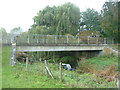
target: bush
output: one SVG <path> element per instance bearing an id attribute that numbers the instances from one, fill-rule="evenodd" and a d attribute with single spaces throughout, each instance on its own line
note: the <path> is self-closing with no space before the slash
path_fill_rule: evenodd
<path id="1" fill-rule="evenodd" d="M 65 56 L 61 58 L 61 62 L 64 63 L 69 64 L 73 67 L 72 68 L 77 66 L 77 58 L 70 56 Z"/>
<path id="2" fill-rule="evenodd" d="M 47 60 L 51 63 L 54 63 L 59 62 L 59 58 L 54 58 Z"/>

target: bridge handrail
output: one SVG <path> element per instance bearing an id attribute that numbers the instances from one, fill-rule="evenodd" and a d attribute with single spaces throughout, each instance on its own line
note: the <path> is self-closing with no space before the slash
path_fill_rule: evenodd
<path id="1" fill-rule="evenodd" d="M 79 37 L 75 36 L 63 35 L 43 35 L 35 34 L 31 34 L 29 35 L 21 35 L 17 37 L 16 38 L 16 43 L 19 44 L 109 44 L 113 43 L 112 40 L 106 39 L 107 38 L 97 37 Z"/>

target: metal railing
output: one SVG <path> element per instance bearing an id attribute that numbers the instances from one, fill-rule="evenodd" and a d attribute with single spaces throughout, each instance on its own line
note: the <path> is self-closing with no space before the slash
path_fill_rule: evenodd
<path id="1" fill-rule="evenodd" d="M 88 44 L 112 44 L 114 43 L 112 39 L 108 39 L 99 37 L 78 37 L 74 36 L 60 35 L 40 35 L 36 34 L 38 35 L 34 35 L 30 34 L 32 35 L 23 35 L 17 36 L 15 40 L 16 40 L 16 44 L 19 45 L 73 45 Z"/>

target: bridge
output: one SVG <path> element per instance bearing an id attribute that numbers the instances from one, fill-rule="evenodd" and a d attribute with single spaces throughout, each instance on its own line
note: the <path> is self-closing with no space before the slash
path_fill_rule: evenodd
<path id="1" fill-rule="evenodd" d="M 35 34 L 33 35 L 22 35 L 16 36 L 16 37 L 12 39 L 12 54 L 10 62 L 10 64 L 12 67 L 15 63 L 15 58 L 16 52 L 26 52 L 43 51 L 100 51 L 104 52 L 104 48 L 109 46 L 107 45 L 113 43 L 113 41 L 105 38 L 95 37 L 82 37 L 63 35 L 41 35 Z"/>

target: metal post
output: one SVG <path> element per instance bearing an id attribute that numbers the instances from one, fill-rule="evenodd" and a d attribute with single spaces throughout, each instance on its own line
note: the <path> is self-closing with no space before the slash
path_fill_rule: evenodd
<path id="1" fill-rule="evenodd" d="M 29 38 L 29 34 L 28 37 L 28 45 L 30 43 Z"/>
<path id="2" fill-rule="evenodd" d="M 55 44 L 57 44 L 57 37 L 55 35 Z"/>
<path id="3" fill-rule="evenodd" d="M 112 44 L 114 44 L 114 39 L 112 37 Z"/>
<path id="4" fill-rule="evenodd" d="M 38 42 L 38 37 L 37 39 L 37 44 Z"/>
<path id="5" fill-rule="evenodd" d="M 68 34 L 67 36 L 67 44 L 69 43 L 68 40 L 69 42 Z"/>
<path id="6" fill-rule="evenodd" d="M 98 38 L 96 38 L 96 44 L 98 44 Z"/>
<path id="7" fill-rule="evenodd" d="M 106 38 L 104 38 L 104 44 L 106 44 Z"/>
<path id="8" fill-rule="evenodd" d="M 80 38 L 78 35 L 78 43 L 79 45 Z"/>
<path id="9" fill-rule="evenodd" d="M 88 45 L 90 43 L 89 40 L 90 40 L 88 35 Z"/>

